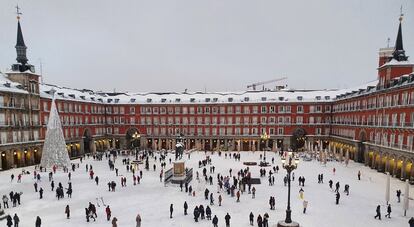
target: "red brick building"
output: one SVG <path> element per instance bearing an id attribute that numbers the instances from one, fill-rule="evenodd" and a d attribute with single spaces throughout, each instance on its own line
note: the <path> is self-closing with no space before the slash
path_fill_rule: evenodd
<path id="1" fill-rule="evenodd" d="M 380 49 L 378 79 L 359 87 L 341 90 L 293 90 L 257 91 L 214 93 L 99 93 L 89 90 L 80 90 L 44 84 L 40 84 L 39 93 L 40 100 L 39 119 L 42 126 L 39 132 L 40 141 L 44 138 L 52 96 L 52 89 L 56 90 L 55 97 L 70 155 L 76 157 L 85 153 L 105 150 L 109 148 L 130 148 L 173 149 L 180 134 L 183 138 L 187 149 L 243 151 L 248 150 L 288 150 L 294 143 L 297 148 L 315 151 L 326 151 L 341 158 L 346 156 L 382 171 L 388 171 L 397 177 L 408 178 L 414 175 L 413 161 L 414 83 L 413 65 L 408 60 L 403 48 L 402 30 L 400 21 L 395 47 Z M 15 162 L 5 159 L 4 169 L 12 167 Z M 1 152 L 10 153 L 11 151 L 0 146 Z M 28 149 L 21 145 L 15 145 L 21 150 Z M 269 137 L 264 140 L 260 137 L 265 134 Z M 19 82 L 8 74 L 10 80 Z"/>

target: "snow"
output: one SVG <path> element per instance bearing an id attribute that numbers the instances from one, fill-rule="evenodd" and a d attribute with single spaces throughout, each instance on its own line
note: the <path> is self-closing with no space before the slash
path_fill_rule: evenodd
<path id="1" fill-rule="evenodd" d="M 22 88 L 24 87 L 19 83 L 14 82 L 8 79 L 6 75 L 5 75 L 0 72 L 0 91 L 5 92 L 19 93 L 24 94 L 28 94 L 28 92 Z M 5 85 L 8 84 L 8 86 Z"/>
<path id="2" fill-rule="evenodd" d="M 55 99 L 64 100 L 76 100 L 86 102 L 120 104 L 129 104 L 133 103 L 144 104 L 194 104 L 201 103 L 205 104 L 224 103 L 255 103 L 259 102 L 263 103 L 270 102 L 274 103 L 293 102 L 311 102 L 315 101 L 320 102 L 330 102 L 339 94 L 337 90 L 290 90 L 268 91 L 253 91 L 231 92 L 208 92 L 210 93 L 199 92 L 175 93 L 177 92 L 161 93 L 154 92 L 140 93 L 123 93 L 115 95 L 108 95 L 109 93 L 85 91 L 70 88 L 66 88 L 53 85 L 44 84 L 40 84 L 41 97 L 50 99 L 53 97 L 48 93 L 52 88 L 56 90 L 56 94 L 63 93 L 63 95 L 56 95 Z M 80 96 L 85 96 L 85 99 L 81 99 Z M 302 99 L 297 98 L 302 96 Z M 327 99 L 324 97 L 330 97 Z"/>
<path id="3" fill-rule="evenodd" d="M 127 172 L 120 155 L 115 164 L 121 175 L 127 176 L 127 187 L 121 188 L 119 179 L 114 172 L 109 171 L 106 160 L 100 161 L 95 161 L 91 158 L 84 161 L 72 175 L 73 195 L 71 199 L 65 198 L 59 201 L 55 197 L 55 193 L 50 191 L 50 183 L 47 179 L 47 173 L 42 173 L 42 182 L 38 185 L 44 188 L 44 199 L 40 200 L 33 187 L 33 175 L 23 175 L 22 183 L 10 182 L 10 176 L 13 172 L 16 176 L 22 170 L 18 169 L 0 172 L 0 195 L 7 194 L 12 190 L 22 192 L 22 205 L 5 211 L 13 216 L 15 212 L 20 216 L 21 222 L 20 226 L 33 226 L 37 214 L 42 218 L 42 227 L 97 226 L 111 226 L 106 220 L 104 206 L 97 207 L 98 213 L 97 222 L 85 223 L 84 210 L 89 201 L 95 203 L 97 197 L 103 197 L 106 204 L 110 205 L 112 212 L 112 217 L 117 217 L 119 226 L 134 226 L 136 214 L 140 213 L 143 221 L 142 226 L 151 227 L 163 226 L 190 227 L 198 226 L 203 227 L 212 226 L 211 221 L 203 220 L 197 223 L 193 222 L 192 215 L 194 207 L 201 204 L 206 208 L 208 201 L 204 200 L 203 192 L 206 186 L 203 179 L 199 184 L 195 179 L 191 182 L 196 192 L 196 197 L 191 197 L 179 189 L 178 185 L 165 185 L 159 181 L 160 166 L 158 161 L 156 171 L 152 171 L 153 159 L 150 159 L 150 171 L 143 170 L 143 178 L 141 184 L 136 186 L 132 185 L 132 173 Z M 328 162 L 326 167 L 315 161 L 308 162 L 301 161 L 295 173 L 295 180 L 292 184 L 292 219 L 304 227 L 359 226 L 408 226 L 408 220 L 414 213 L 412 203 L 406 217 L 403 217 L 403 195 L 400 204 L 396 202 L 395 190 L 400 189 L 404 192 L 404 182 L 394 178 L 391 179 L 391 200 L 392 210 L 391 219 L 384 218 L 386 209 L 385 202 L 385 195 L 386 175 L 359 164 L 351 161 L 348 166 L 335 162 Z M 232 159 L 221 157 L 207 153 L 212 158 L 212 163 L 216 168 L 216 172 L 213 176 L 214 185 L 208 185 L 210 192 L 214 192 L 216 205 L 211 206 L 213 215 L 217 215 L 219 219 L 219 226 L 224 226 L 224 216 L 228 211 L 231 216 L 231 226 L 244 227 L 249 226 L 248 215 L 252 211 L 256 218 L 259 213 L 263 215 L 266 211 L 270 216 L 270 226 L 274 225 L 279 221 L 284 219 L 287 199 L 287 189 L 283 184 L 283 177 L 286 171 L 282 169 L 275 175 L 276 181 L 275 186 L 268 186 L 267 178 L 261 178 L 262 185 L 254 185 L 257 190 L 255 200 L 248 193 L 242 194 L 240 203 L 236 203 L 236 199 L 223 193 L 223 205 L 219 208 L 216 181 L 216 173 L 227 175 L 231 167 L 234 173 L 245 167 L 242 161 L 254 161 L 259 162 L 259 156 L 263 152 L 241 152 L 241 161 L 237 162 Z M 302 202 L 299 198 L 299 188 L 297 180 L 300 175 L 305 177 L 304 197 L 309 202 L 306 215 L 302 213 Z M 204 152 L 196 152 L 191 154 L 191 160 L 186 161 L 186 166 L 202 173 L 202 169 L 198 169 L 198 161 L 205 158 Z M 339 205 L 335 205 L 335 194 L 329 189 L 328 182 L 331 178 L 335 184 L 338 180 L 341 185 L 341 197 Z M 89 175 L 85 170 L 85 163 L 92 164 L 96 175 L 100 178 L 100 183 L 97 187 L 94 181 L 89 179 Z M 54 177 L 56 186 L 60 181 L 67 188 L 67 175 L 59 171 Z M 268 200 L 271 195 L 276 197 L 276 211 L 270 211 L 268 204 Z M 380 203 L 383 221 L 374 220 L 375 208 Z M 108 192 L 107 181 L 115 180 L 117 184 L 116 192 Z M 267 161 L 276 156 L 275 164 L 281 165 L 281 161 L 278 155 L 267 151 Z M 249 166 L 253 177 L 259 177 L 259 166 Z M 67 220 L 63 210 L 68 203 L 71 209 L 71 219 Z M 186 200 L 189 206 L 189 216 L 183 216 L 183 204 Z M 324 174 L 324 184 L 317 184 L 317 176 L 320 172 Z M 346 196 L 343 192 L 344 184 L 350 184 L 350 195 Z M 169 206 L 172 202 L 174 209 L 173 219 L 169 219 Z M 362 181 L 357 181 L 357 173 L 359 169 L 362 173 Z M 167 159 L 167 170 L 173 166 L 168 162 L 168 158 L 175 158 L 171 153 Z M 334 176 L 332 172 L 333 167 L 337 168 Z M 34 167 L 29 167 L 25 170 L 33 171 Z M 410 186 L 411 192 L 414 187 Z"/>
<path id="4" fill-rule="evenodd" d="M 414 64 L 407 60 L 408 61 L 398 61 L 395 59 L 393 59 L 391 60 L 380 67 L 381 68 L 389 66 L 413 66 Z"/>

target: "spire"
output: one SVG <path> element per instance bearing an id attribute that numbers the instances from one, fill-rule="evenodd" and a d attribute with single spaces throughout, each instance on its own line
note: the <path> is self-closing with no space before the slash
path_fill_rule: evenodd
<path id="1" fill-rule="evenodd" d="M 408 57 L 405 55 L 405 51 L 403 47 L 402 28 L 402 23 L 403 17 L 402 8 L 401 10 L 401 14 L 399 20 L 399 27 L 396 40 L 395 47 L 393 54 L 393 59 L 397 60 L 398 61 L 407 61 Z"/>
<path id="2" fill-rule="evenodd" d="M 17 62 L 21 63 L 22 65 L 26 65 L 28 61 L 26 54 L 26 50 L 27 48 L 24 42 L 23 34 L 22 31 L 20 23 L 20 16 L 22 13 L 21 14 L 20 9 L 17 5 L 16 7 L 16 11 L 18 23 L 17 32 L 17 39 L 15 49 L 16 47 L 17 59 L 16 57 Z"/>

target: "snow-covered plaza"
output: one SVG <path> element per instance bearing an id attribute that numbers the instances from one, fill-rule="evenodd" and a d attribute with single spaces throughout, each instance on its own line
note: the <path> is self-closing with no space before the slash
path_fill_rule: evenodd
<path id="1" fill-rule="evenodd" d="M 178 185 L 160 183 L 160 169 L 159 154 L 156 162 L 150 157 L 150 170 L 145 170 L 142 164 L 138 168 L 144 172 L 140 184 L 133 185 L 132 172 L 128 172 L 121 160 L 126 156 L 118 156 L 114 167 L 119 169 L 119 176 L 109 170 L 107 158 L 100 161 L 88 157 L 72 175 L 73 197 L 57 200 L 48 180 L 48 172 L 42 172 L 38 187 L 44 188 L 44 198 L 40 200 L 39 194 L 34 191 L 33 167 L 24 168 L 31 175 L 22 175 L 21 184 L 16 179 L 22 169 L 14 169 L 0 173 L 0 195 L 8 195 L 10 191 L 22 192 L 21 205 L 4 210 L 11 215 L 17 213 L 21 221 L 20 226 L 33 226 L 37 215 L 42 218 L 42 226 L 111 226 L 110 222 L 106 220 L 105 207 L 100 200 L 97 210 L 98 220 L 87 223 L 85 217 L 85 208 L 91 202 L 97 204 L 97 198 L 103 197 L 105 204 L 110 206 L 113 217 L 117 217 L 119 226 L 135 226 L 135 218 L 138 213 L 142 216 L 142 226 L 178 226 L 182 227 L 199 226 L 212 226 L 211 221 L 201 220 L 196 224 L 193 219 L 193 208 L 201 204 L 205 207 L 210 203 L 203 198 L 206 186 L 214 195 L 216 205 L 210 206 L 213 214 L 219 218 L 219 226 L 225 226 L 224 217 L 228 211 L 231 216 L 231 226 L 249 226 L 249 213 L 253 212 L 256 227 L 256 216 L 268 213 L 270 227 L 284 219 L 287 201 L 287 189 L 282 181 L 287 171 L 281 169 L 275 175 L 275 185 L 269 186 L 267 175 L 261 178 L 261 184 L 256 186 L 256 199 L 246 192 L 242 194 L 239 202 L 224 191 L 221 192 L 223 199 L 222 206 L 218 207 L 217 174 L 228 175 L 231 167 L 233 175 L 247 167 L 243 162 L 248 161 L 260 161 L 259 155 L 264 152 L 241 152 L 241 161 L 236 161 L 232 158 L 209 153 L 215 170 L 213 177 L 213 185 L 207 184 L 202 176 L 203 167 L 198 169 L 198 162 L 206 157 L 204 152 L 193 152 L 189 161 L 187 155 L 183 155 L 187 168 L 194 168 L 194 179 L 190 182 L 196 193 L 195 198 L 181 191 Z M 412 203 L 406 217 L 403 216 L 403 195 L 400 203 L 397 203 L 396 190 L 400 189 L 404 192 L 404 182 L 394 178 L 391 179 L 391 196 L 390 202 L 392 206 L 391 218 L 385 218 L 386 210 L 385 194 L 386 176 L 360 164 L 351 162 L 346 167 L 344 163 L 328 162 L 326 166 L 316 161 L 305 161 L 301 160 L 295 173 L 295 180 L 292 184 L 292 218 L 303 226 L 408 226 L 408 219 L 414 215 Z M 305 176 L 304 199 L 309 202 L 306 214 L 302 214 L 303 202 L 299 196 L 299 188 L 297 180 L 299 176 Z M 330 179 L 335 183 L 339 180 L 341 196 L 339 205 L 335 205 L 335 193 L 327 186 Z M 68 174 L 58 170 L 53 178 L 56 186 L 60 181 L 65 189 L 68 184 Z M 267 152 L 267 160 L 275 159 L 274 164 L 264 168 L 268 171 L 277 165 L 281 168 L 281 160 L 278 154 Z M 94 184 L 85 168 L 86 164 L 92 165 L 95 176 L 99 176 L 99 185 Z M 253 178 L 259 178 L 259 166 L 249 166 Z M 268 202 L 270 196 L 276 196 L 276 209 L 271 211 Z M 376 205 L 381 205 L 382 220 L 374 219 Z M 114 180 L 117 184 L 115 192 L 109 192 L 107 183 Z M 345 184 L 351 185 L 349 197 L 342 192 Z M 66 219 L 65 210 L 66 205 L 70 205 L 71 213 L 70 219 Z M 127 179 L 127 187 L 121 187 L 120 179 L 124 175 Z M 186 200 L 188 204 L 188 216 L 183 215 L 183 205 Z M 318 174 L 324 174 L 324 184 L 318 184 Z M 166 160 L 168 170 L 171 166 L 168 158 L 174 159 L 174 154 L 169 154 Z M 173 219 L 169 217 L 170 204 L 174 205 Z M 200 183 L 195 178 L 195 171 L 200 172 Z M 12 173 L 16 176 L 13 182 L 9 182 Z M 359 170 L 362 174 L 360 182 L 357 176 Z M 79 158 L 71 163 L 80 163 Z M 207 165 L 207 175 L 211 175 Z M 128 156 L 132 161 L 135 156 Z M 156 170 L 152 170 L 155 162 Z M 333 175 L 333 167 L 337 172 Z"/>

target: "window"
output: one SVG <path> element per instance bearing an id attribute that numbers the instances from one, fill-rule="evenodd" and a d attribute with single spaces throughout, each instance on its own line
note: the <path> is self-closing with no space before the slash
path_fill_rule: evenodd
<path id="1" fill-rule="evenodd" d="M 278 135 L 283 135 L 284 133 L 284 128 L 280 127 L 278 129 Z"/>
<path id="2" fill-rule="evenodd" d="M 49 111 L 48 104 L 49 103 L 45 102 L 43 104 L 44 111 L 47 112 Z M 0 102 L 0 105 L 4 104 L 2 103 L 4 102 Z"/>
<path id="3" fill-rule="evenodd" d="M 316 128 L 315 131 L 316 136 L 317 135 L 321 135 L 322 131 L 322 129 L 320 128 Z"/>
<path id="4" fill-rule="evenodd" d="M 297 106 L 297 113 L 303 113 L 303 106 L 301 105 L 299 106 Z"/>

